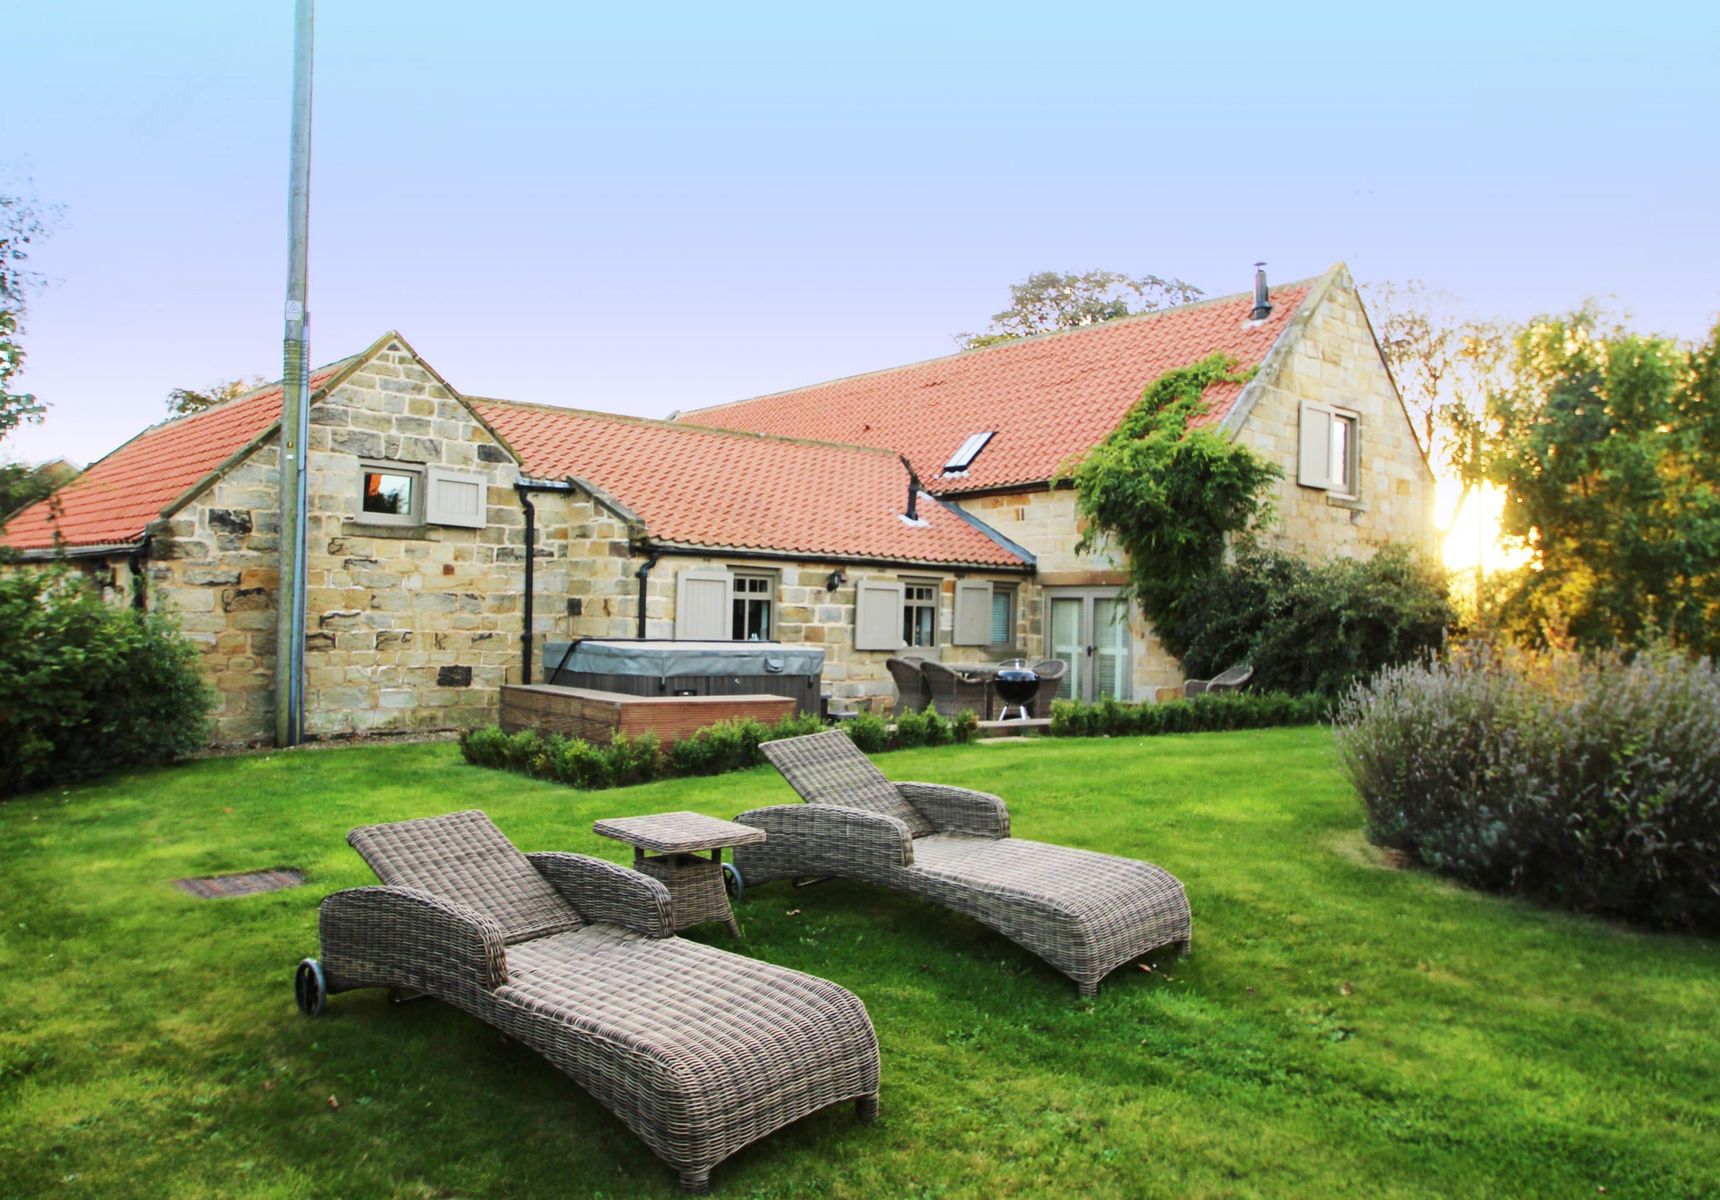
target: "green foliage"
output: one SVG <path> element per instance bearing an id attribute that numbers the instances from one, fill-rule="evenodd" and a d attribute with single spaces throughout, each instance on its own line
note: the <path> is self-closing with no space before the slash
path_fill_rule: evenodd
<path id="1" fill-rule="evenodd" d="M 190 415 L 244 395 L 263 385 L 266 381 L 259 377 L 248 378 L 238 378 L 214 383 L 201 390 L 181 388 L 171 389 L 166 399 L 166 408 L 172 416 Z"/>
<path id="2" fill-rule="evenodd" d="M 1173 733 L 1210 732 L 1310 724 L 1325 721 L 1331 703 L 1319 695 L 1291 695 L 1286 693 L 1237 691 L 1205 694 L 1184 700 L 1138 704 L 1122 703 L 1110 698 L 1094 703 L 1062 699 L 1053 701 L 1051 735 L 1063 737 L 1148 736 Z"/>
<path id="3" fill-rule="evenodd" d="M 1667 339 L 1631 334 L 1588 307 L 1568 316 L 1534 321 L 1514 340 L 1507 385 L 1489 395 L 1480 454 L 1469 476 L 1497 484 L 1507 492 L 1501 531 L 1532 554 L 1531 564 L 1510 578 L 1498 618 L 1504 629 L 1541 645 L 1569 636 L 1580 647 L 1641 646 L 1663 637 L 1701 653 L 1720 654 L 1720 326 L 1694 351 Z"/>
<path id="4" fill-rule="evenodd" d="M 1205 393 L 1215 384 L 1243 382 L 1249 375 L 1236 373 L 1234 360 L 1217 353 L 1191 366 L 1169 371 L 1150 384 L 1117 429 L 1082 459 L 1072 472 L 1080 513 L 1089 522 L 1077 549 L 1086 552 L 1108 543 L 1127 553 L 1131 592 L 1170 653 L 1181 657 L 1187 645 L 1188 622 L 1195 614 L 1188 598 L 1194 584 L 1221 566 L 1229 538 L 1254 528 L 1268 514 L 1263 492 L 1283 472 L 1247 447 L 1213 430 L 1189 427 L 1190 420 L 1205 409 Z"/>
<path id="5" fill-rule="evenodd" d="M 17 463 L 0 464 L 0 526 L 4 525 L 7 518 L 24 508 L 52 494 L 59 486 L 76 476 L 76 470 L 61 461 L 35 466 Z"/>
<path id="6" fill-rule="evenodd" d="M 841 726 L 858 748 L 869 754 L 881 752 L 888 748 L 890 736 L 889 727 L 881 717 L 871 713 L 864 713 L 848 721 L 843 722 Z"/>
<path id="7" fill-rule="evenodd" d="M 750 768 L 766 761 L 759 747 L 765 742 L 818 732 L 826 728 L 815 714 L 794 714 L 769 725 L 752 718 L 721 722 L 698 730 L 661 751 L 656 735 L 646 734 L 634 740 L 620 733 L 607 748 L 578 739 L 526 730 L 509 735 L 493 725 L 465 731 L 458 738 L 462 757 L 473 765 L 509 770 L 587 790 L 624 786 L 677 777 L 718 775 Z M 924 713 L 907 714 L 893 731 L 880 717 L 866 714 L 840 726 L 863 751 L 874 753 L 892 749 L 970 742 L 978 733 L 978 718 L 968 710 L 949 720 L 929 709 Z"/>
<path id="8" fill-rule="evenodd" d="M 0 573 L 0 794 L 93 776 L 121 766 L 165 762 L 194 752 L 206 745 L 212 695 L 198 672 L 198 653 L 165 616 L 107 605 L 94 587 L 62 571 L 39 572 L 16 570 Z"/>
<path id="9" fill-rule="evenodd" d="M 19 341 L 28 295 L 42 284 L 41 276 L 27 266 L 33 243 L 47 235 L 54 213 L 44 212 L 26 195 L 0 195 L 0 440 L 22 423 L 39 423 L 46 406 L 30 394 L 13 391 L 14 380 L 22 373 L 26 355 Z"/>
<path id="10" fill-rule="evenodd" d="M 1534 896 L 1568 908 L 1625 917 L 1658 926 L 1720 931 L 1720 677 L 1713 665 L 1656 647 L 1628 661 L 1616 651 L 1585 658 L 1568 651 L 1501 651 L 1481 643 L 1440 662 L 1392 667 L 1345 699 L 1336 724 L 1343 761 L 1366 809 L 1368 837 L 1480 888 Z"/>
<path id="11" fill-rule="evenodd" d="M 1175 278 L 1167 279 L 1152 275 L 1134 277 L 1111 271 L 1097 270 L 1081 273 L 1047 271 L 1034 273 L 1025 282 L 1011 286 L 1011 306 L 993 316 L 988 332 L 957 335 L 964 349 L 976 349 L 1046 332 L 1079 328 L 1142 312 L 1187 303 L 1203 295 L 1199 288 Z"/>
<path id="12" fill-rule="evenodd" d="M 1230 562 L 1190 584 L 1183 624 L 1182 667 L 1190 678 L 1209 678 L 1239 663 L 1254 666 L 1253 688 L 1337 696 L 1384 666 L 1439 651 L 1454 620 L 1444 568 L 1402 546 L 1387 546 L 1367 561 L 1339 557 L 1314 565 L 1286 554 L 1248 544 Z"/>

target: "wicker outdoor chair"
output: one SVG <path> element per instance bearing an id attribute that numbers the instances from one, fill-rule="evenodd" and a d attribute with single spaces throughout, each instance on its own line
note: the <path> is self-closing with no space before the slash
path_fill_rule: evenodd
<path id="1" fill-rule="evenodd" d="M 1044 718 L 1050 715 L 1052 703 L 1069 669 L 1068 661 L 1058 659 L 1048 659 L 1033 663 L 1033 669 L 1039 677 L 1039 686 L 1033 700 L 1032 708 L 1034 717 Z"/>
<path id="2" fill-rule="evenodd" d="M 1190 909 L 1181 883 L 1159 867 L 1141 861 L 1010 837 L 1009 810 L 997 796 L 955 787 L 887 780 L 841 731 L 767 742 L 761 749 L 807 803 L 754 809 L 734 819 L 768 832 L 765 842 L 735 848 L 734 862 L 748 888 L 775 879 L 832 876 L 860 880 L 914 893 L 978 920 L 1030 950 L 1076 982 L 1081 996 L 1095 995 L 1100 981 L 1113 969 L 1166 945 L 1187 953 L 1191 930 Z"/>
<path id="3" fill-rule="evenodd" d="M 923 711 L 931 701 L 931 695 L 921 668 L 925 660 L 917 657 L 891 657 L 885 661 L 896 687 L 897 695 L 895 711 L 898 715 L 907 711 Z"/>
<path id="4" fill-rule="evenodd" d="M 834 983 L 673 936 L 670 895 L 659 881 L 601 859 L 566 853 L 521 854 L 481 811 L 355 828 L 347 839 L 384 883 L 331 894 L 320 909 L 321 959 L 301 962 L 296 983 L 301 1010 L 320 1014 L 326 994 L 373 986 L 432 996 L 462 1009 L 537 1051 L 588 1091 L 678 1173 L 683 1191 L 704 1193 L 713 1167 L 743 1147 L 800 1118 L 839 1101 L 854 1100 L 863 1121 L 878 1113 L 879 1053 L 873 1028 L 861 1000 Z"/>
<path id="5" fill-rule="evenodd" d="M 921 663 L 921 670 L 928 686 L 933 707 L 943 716 L 952 717 L 965 710 L 973 710 L 982 720 L 989 719 L 988 704 L 988 690 L 984 679 L 958 669 L 930 660 Z"/>
<path id="6" fill-rule="evenodd" d="M 1232 667 L 1210 680 L 1186 680 L 1183 686 L 1184 699 L 1199 695 L 1241 689 L 1251 678 L 1254 670 L 1250 664 L 1241 664 Z"/>

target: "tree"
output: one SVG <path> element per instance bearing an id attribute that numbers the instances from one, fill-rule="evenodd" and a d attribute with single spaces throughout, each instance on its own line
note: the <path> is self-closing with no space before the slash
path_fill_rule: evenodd
<path id="1" fill-rule="evenodd" d="M 1031 274 L 1024 283 L 1011 286 L 1011 306 L 993 315 L 989 331 L 956 335 L 964 349 L 976 349 L 1031 335 L 1057 330 L 1080 328 L 1121 317 L 1186 303 L 1203 295 L 1202 290 L 1183 281 L 1150 275 L 1134 277 L 1113 271 L 1095 270 L 1079 274 L 1050 271 Z"/>
<path id="2" fill-rule="evenodd" d="M 1487 479 L 1507 492 L 1501 532 L 1531 552 L 1530 565 L 1507 580 L 1502 617 L 1507 627 L 1539 643 L 1567 636 L 1580 647 L 1639 646 L 1661 637 L 1706 654 L 1720 654 L 1720 365 L 1720 324 L 1700 348 L 1635 334 L 1591 305 L 1565 316 L 1536 318 L 1512 341 L 1506 383 L 1488 395 L 1477 460 L 1466 469 L 1471 480 Z"/>
<path id="3" fill-rule="evenodd" d="M 42 276 L 29 267 L 32 245 L 48 234 L 56 212 L 42 209 L 26 194 L 0 194 L 0 440 L 22 423 L 39 423 L 46 406 L 32 394 L 14 391 L 15 380 L 22 373 L 26 356 L 19 340 L 23 332 L 23 320 L 29 296 L 43 285 Z"/>
<path id="4" fill-rule="evenodd" d="M 209 385 L 201 391 L 182 388 L 171 389 L 166 399 L 166 406 L 169 412 L 175 416 L 189 415 L 246 394 L 265 383 L 259 376 L 251 379 L 238 378 Z"/>
<path id="5" fill-rule="evenodd" d="M 20 463 L 0 463 L 0 526 L 8 518 L 25 507 L 52 494 L 57 488 L 78 474 L 77 469 L 63 459 L 33 467 Z"/>

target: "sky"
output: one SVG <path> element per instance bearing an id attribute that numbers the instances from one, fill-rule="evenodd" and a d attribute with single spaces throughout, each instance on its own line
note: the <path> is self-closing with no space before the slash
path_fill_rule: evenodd
<path id="1" fill-rule="evenodd" d="M 1644 329 L 1696 339 L 1720 316 L 1718 5 L 1638 3 L 1034 5 L 612 5 L 324 0 L 317 11 L 309 304 L 313 362 L 334 361 L 396 328 L 462 392 L 655 416 L 945 354 L 1008 302 L 1007 287 L 1035 270 L 1098 268 L 1181 277 L 1216 295 L 1247 290 L 1258 259 L 1279 282 L 1310 276 L 1343 259 L 1361 281 L 1421 279 L 1478 315 L 1520 318 L 1610 296 Z M 0 174 L 61 213 L 33 263 L 50 281 L 27 314 L 23 385 L 51 405 L 45 422 L 7 437 L 0 458 L 93 460 L 163 416 L 169 389 L 280 373 L 292 28 L 290 0 L 59 2 L 11 6 L 3 17 L 8 82 Z"/>

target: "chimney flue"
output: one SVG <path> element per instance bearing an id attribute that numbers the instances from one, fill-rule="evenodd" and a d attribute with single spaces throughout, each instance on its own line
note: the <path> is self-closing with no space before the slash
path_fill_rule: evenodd
<path id="1" fill-rule="evenodd" d="M 1270 302 L 1264 262 L 1257 262 L 1254 283 L 1254 306 L 1251 319 L 1258 321 L 1267 319 L 1273 309 Z"/>

